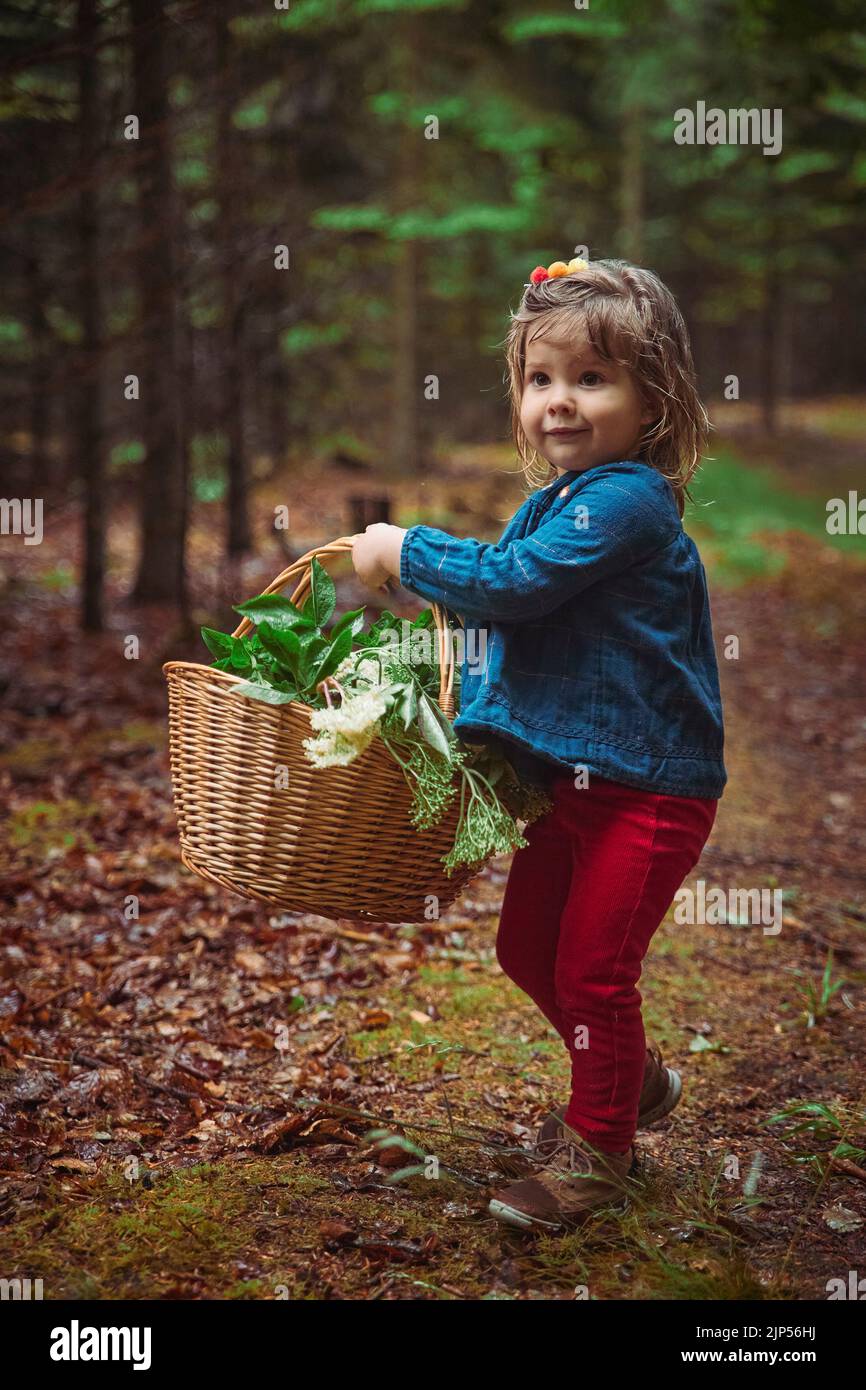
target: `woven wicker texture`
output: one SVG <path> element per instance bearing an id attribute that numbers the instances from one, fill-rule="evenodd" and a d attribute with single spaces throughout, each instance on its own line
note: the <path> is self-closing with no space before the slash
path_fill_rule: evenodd
<path id="1" fill-rule="evenodd" d="M 276 707 L 232 693 L 240 677 L 197 663 L 174 661 L 162 666 L 168 682 L 171 774 L 183 862 L 194 872 L 246 898 L 260 900 L 289 911 L 310 912 L 335 921 L 345 918 L 379 922 L 421 922 L 446 911 L 483 866 L 456 869 L 449 879 L 440 860 L 453 846 L 459 814 L 459 794 L 452 802 L 439 825 L 420 833 L 410 821 L 411 792 L 399 767 L 379 737 L 349 767 L 316 768 L 308 761 L 301 741 L 311 736 L 310 707 L 298 701 Z M 300 605 L 310 591 L 312 558 L 322 561 L 350 552 L 355 537 L 344 537 L 307 553 L 282 572 L 263 592 L 274 594 L 296 578 L 292 601 Z M 452 631 L 440 606 L 433 604 L 440 668 L 439 706 L 453 718 L 454 645 Z M 254 625 L 245 618 L 232 635 L 243 636 Z M 277 786 L 277 768 L 287 768 L 286 787 Z"/>

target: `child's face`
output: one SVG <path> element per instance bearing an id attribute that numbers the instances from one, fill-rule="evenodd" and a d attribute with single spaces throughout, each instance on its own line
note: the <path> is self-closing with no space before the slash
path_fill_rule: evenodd
<path id="1" fill-rule="evenodd" d="M 628 369 L 599 358 L 586 339 L 564 345 L 556 344 L 545 338 L 527 345 L 520 419 L 529 443 L 560 473 L 575 469 L 584 470 L 602 463 L 631 459 L 645 426 L 654 418 L 642 401 Z M 554 434 L 552 431 L 569 429 L 571 433 Z"/>

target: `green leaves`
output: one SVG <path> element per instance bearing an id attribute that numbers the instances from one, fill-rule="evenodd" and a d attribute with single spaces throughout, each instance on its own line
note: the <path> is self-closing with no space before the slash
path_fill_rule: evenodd
<path id="1" fill-rule="evenodd" d="M 332 639 L 340 635 L 345 627 L 350 627 L 353 638 L 359 634 L 363 628 L 364 618 L 363 619 L 364 609 L 354 610 L 343 615 L 333 627 L 331 631 Z"/>
<path id="2" fill-rule="evenodd" d="M 344 628 L 337 638 L 332 640 L 320 657 L 318 664 L 313 667 L 309 682 L 314 686 L 334 672 L 339 664 L 351 651 L 353 639 L 351 628 Z M 309 659 L 313 659 L 308 649 L 305 654 Z"/>
<path id="3" fill-rule="evenodd" d="M 333 580 L 315 556 L 311 566 L 311 591 L 302 610 L 303 616 L 321 628 L 331 619 L 336 602 L 336 592 Z"/>
<path id="4" fill-rule="evenodd" d="M 336 598 L 334 582 L 316 557 L 311 564 L 311 591 L 301 609 L 280 594 L 262 594 L 238 604 L 234 610 L 257 625 L 255 633 L 239 638 L 202 627 L 202 638 L 215 657 L 214 667 L 242 677 L 232 692 L 278 706 L 296 699 L 320 709 L 325 701 L 317 688 L 349 656 L 364 624 L 364 608 L 345 613 L 327 634 L 323 628 L 333 614 Z M 383 687 L 390 725 L 396 733 L 420 739 L 452 770 L 457 761 L 455 751 L 458 741 L 451 724 L 437 704 L 439 671 L 432 609 L 427 608 L 410 625 L 386 609 L 372 625 L 361 648 L 378 662 L 380 682 L 390 673 L 392 680 Z M 420 658 L 429 652 L 431 660 Z"/>
<path id="5" fill-rule="evenodd" d="M 244 681 L 233 687 L 233 693 L 241 694 L 268 704 L 277 705 L 289 703 L 298 698 L 298 691 L 294 689 L 282 689 L 270 684 L 251 681 Z"/>
<path id="6" fill-rule="evenodd" d="M 364 626 L 364 608 L 343 614 L 328 636 L 323 629 L 333 613 L 336 601 L 335 583 L 315 556 L 311 565 L 311 590 L 301 610 L 282 594 L 261 594 L 236 606 L 234 610 L 257 625 L 255 633 L 238 638 L 203 626 L 201 637 L 215 658 L 214 667 L 246 678 L 232 687 L 231 692 L 277 705 L 297 699 L 320 708 L 324 701 L 317 687 L 350 653 L 354 639 Z"/>
<path id="7" fill-rule="evenodd" d="M 381 644 L 385 633 L 391 631 L 400 632 L 400 620 L 388 610 L 384 610 L 378 619 L 373 623 L 367 636 L 367 645 Z"/>
<path id="8" fill-rule="evenodd" d="M 271 628 L 279 632 L 322 629 L 332 616 L 336 602 L 336 592 L 333 580 L 315 556 L 311 564 L 311 590 L 300 611 L 285 595 L 273 594 L 262 594 L 237 605 L 234 610 L 259 626 L 266 621 Z M 363 613 L 362 609 L 346 615 L 337 623 L 339 628 L 350 623 Z"/>
<path id="9" fill-rule="evenodd" d="M 404 620 L 398 618 L 388 610 L 384 610 L 380 616 L 371 627 L 367 637 L 368 645 L 400 645 L 402 641 Z M 434 624 L 432 608 L 422 611 L 409 627 L 410 634 L 419 630 L 432 628 Z"/>
<path id="10" fill-rule="evenodd" d="M 238 639 L 228 634 L 224 634 L 210 628 L 202 628 L 202 637 L 206 644 L 218 659 L 213 663 L 216 668 L 238 674 L 249 674 L 260 665 L 261 647 L 255 640 L 246 637 Z"/>
<path id="11" fill-rule="evenodd" d="M 302 650 L 301 639 L 298 633 L 289 628 L 280 629 L 272 627 L 270 621 L 262 620 L 259 625 L 258 633 L 262 646 L 271 654 L 278 665 L 295 674 L 299 663 Z M 307 645 L 315 633 L 307 633 Z"/>
<path id="12" fill-rule="evenodd" d="M 423 691 L 417 694 L 417 715 L 418 725 L 423 737 L 430 746 L 445 757 L 450 759 L 450 744 L 457 740 L 450 722 L 439 707 Z"/>
<path id="13" fill-rule="evenodd" d="M 228 635 L 207 627 L 201 627 L 201 633 L 202 639 L 215 657 L 220 658 L 228 656 L 231 651 L 232 644 L 235 639 Z"/>
<path id="14" fill-rule="evenodd" d="M 289 630 L 298 625 L 309 625 L 295 605 L 282 595 L 273 594 L 267 595 L 263 594 L 237 605 L 234 610 L 257 624 L 266 619 L 273 628 L 282 631 Z"/>
<path id="15" fill-rule="evenodd" d="M 418 693 L 414 684 L 402 683 L 396 687 L 397 691 L 394 700 L 396 713 L 395 717 L 400 720 L 404 729 L 408 731 L 417 716 L 418 710 Z"/>

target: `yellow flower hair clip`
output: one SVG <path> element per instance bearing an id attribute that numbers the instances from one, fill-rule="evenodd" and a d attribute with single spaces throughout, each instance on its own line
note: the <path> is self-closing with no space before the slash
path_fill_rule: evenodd
<path id="1" fill-rule="evenodd" d="M 565 276 L 589 268 L 589 263 L 584 259 L 577 257 L 566 263 L 562 261 L 555 261 L 547 267 L 539 266 L 531 273 L 530 282 L 536 285 L 549 278 L 555 278 Z"/>

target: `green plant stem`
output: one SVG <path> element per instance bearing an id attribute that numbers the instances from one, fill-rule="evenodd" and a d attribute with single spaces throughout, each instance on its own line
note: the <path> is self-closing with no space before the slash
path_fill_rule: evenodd
<path id="1" fill-rule="evenodd" d="M 408 761 L 400 757 L 396 750 L 395 746 L 384 733 L 380 732 L 380 736 L 394 758 L 404 769 L 403 770 L 420 781 L 420 774 L 416 772 L 410 765 Z"/>

